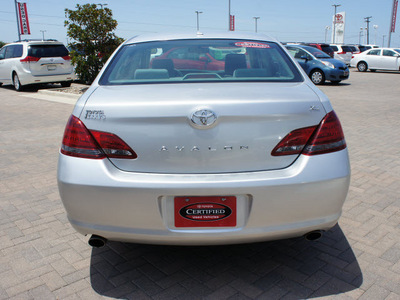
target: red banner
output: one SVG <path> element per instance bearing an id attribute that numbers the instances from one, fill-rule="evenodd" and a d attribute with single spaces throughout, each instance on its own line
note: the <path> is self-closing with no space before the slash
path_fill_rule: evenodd
<path id="1" fill-rule="evenodd" d="M 22 3 L 18 2 L 18 6 L 19 22 L 20 30 L 21 34 L 25 35 L 30 34 L 30 30 L 28 17 L 26 3 Z"/>
<path id="2" fill-rule="evenodd" d="M 230 15 L 230 31 L 234 31 L 235 29 L 235 17 L 234 15 Z"/>
<path id="3" fill-rule="evenodd" d="M 392 17 L 391 26 L 391 32 L 395 33 L 396 22 L 397 10 L 398 4 L 398 0 L 394 0 L 393 7 Z"/>

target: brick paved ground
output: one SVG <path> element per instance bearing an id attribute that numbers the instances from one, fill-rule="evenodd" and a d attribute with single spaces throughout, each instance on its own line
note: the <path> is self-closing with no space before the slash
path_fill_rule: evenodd
<path id="1" fill-rule="evenodd" d="M 342 122 L 349 147 L 352 165 L 352 179 L 350 191 L 339 225 L 325 235 L 320 241 L 312 243 L 296 239 L 246 245 L 206 247 L 171 247 L 130 244 L 111 242 L 103 249 L 92 249 L 86 244 L 87 238 L 76 233 L 69 225 L 59 197 L 56 182 L 57 153 L 65 123 L 72 109 L 71 105 L 25 97 L 9 88 L 0 88 L 0 293 L 0 299 L 94 299 L 99 298 L 142 299 L 297 299 L 321 297 L 325 299 L 400 299 L 400 139 L 398 135 L 400 127 L 400 73 L 359 73 L 352 70 L 351 79 L 339 86 L 327 85 L 321 88 L 330 98 Z M 33 91 L 28 96 L 38 96 Z"/>

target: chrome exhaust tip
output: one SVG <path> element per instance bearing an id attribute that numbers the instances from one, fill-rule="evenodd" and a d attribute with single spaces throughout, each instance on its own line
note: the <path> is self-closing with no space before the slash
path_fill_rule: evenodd
<path id="1" fill-rule="evenodd" d="M 99 248 L 104 247 L 107 242 L 107 239 L 100 236 L 94 235 L 92 235 L 89 239 L 88 244 L 91 246 L 95 248 Z"/>

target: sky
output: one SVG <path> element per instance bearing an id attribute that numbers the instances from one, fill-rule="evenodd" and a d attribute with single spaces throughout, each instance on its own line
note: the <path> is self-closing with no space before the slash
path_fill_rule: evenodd
<path id="1" fill-rule="evenodd" d="M 254 17 L 259 17 L 257 24 L 258 32 L 270 35 L 282 42 L 330 42 L 331 30 L 325 30 L 328 25 L 331 29 L 334 12 L 333 4 L 340 4 L 336 12 L 346 12 L 346 21 L 344 42 L 348 44 L 359 44 L 361 28 L 366 28 L 365 17 L 371 17 L 369 38 L 370 44 L 387 45 L 393 0 L 242 0 L 230 0 L 231 6 L 231 14 L 236 16 L 235 30 L 242 32 L 255 32 L 255 22 Z M 23 35 L 21 39 L 41 39 L 43 35 L 47 39 L 52 38 L 67 43 L 68 41 L 64 25 L 65 15 L 64 8 L 75 9 L 77 4 L 96 3 L 106 4 L 112 10 L 113 18 L 119 22 L 115 34 L 125 39 L 140 34 L 159 32 L 197 32 L 196 11 L 202 11 L 199 15 L 199 26 L 201 32 L 228 30 L 228 12 L 229 0 L 99 0 L 92 2 L 85 0 L 20 0 L 20 2 L 26 2 L 31 31 L 31 35 Z M 16 22 L 15 0 L 0 0 L 0 41 L 9 42 L 18 40 L 18 34 Z M 391 47 L 400 47 L 400 16 L 398 11 L 396 32 L 392 34 Z M 366 43 L 365 37 L 361 37 L 361 43 Z"/>

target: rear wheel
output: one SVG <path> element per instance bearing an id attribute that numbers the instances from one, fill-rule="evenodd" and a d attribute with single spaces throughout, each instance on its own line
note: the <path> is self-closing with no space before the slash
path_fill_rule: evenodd
<path id="1" fill-rule="evenodd" d="M 65 81 L 67 82 L 61 82 L 61 86 L 64 87 L 70 87 L 71 86 L 71 82 L 69 81 Z"/>
<path id="2" fill-rule="evenodd" d="M 362 72 L 366 72 L 368 68 L 368 65 L 364 62 L 359 62 L 357 65 L 357 67 L 358 71 Z"/>
<path id="3" fill-rule="evenodd" d="M 325 81 L 325 76 L 323 72 L 321 70 L 317 69 L 317 70 L 312 71 L 310 75 L 310 78 L 315 85 L 319 85 L 324 83 Z"/>
<path id="4" fill-rule="evenodd" d="M 18 75 L 15 72 L 13 75 L 13 84 L 16 91 L 22 91 L 23 87 L 20 82 L 19 79 Z"/>

